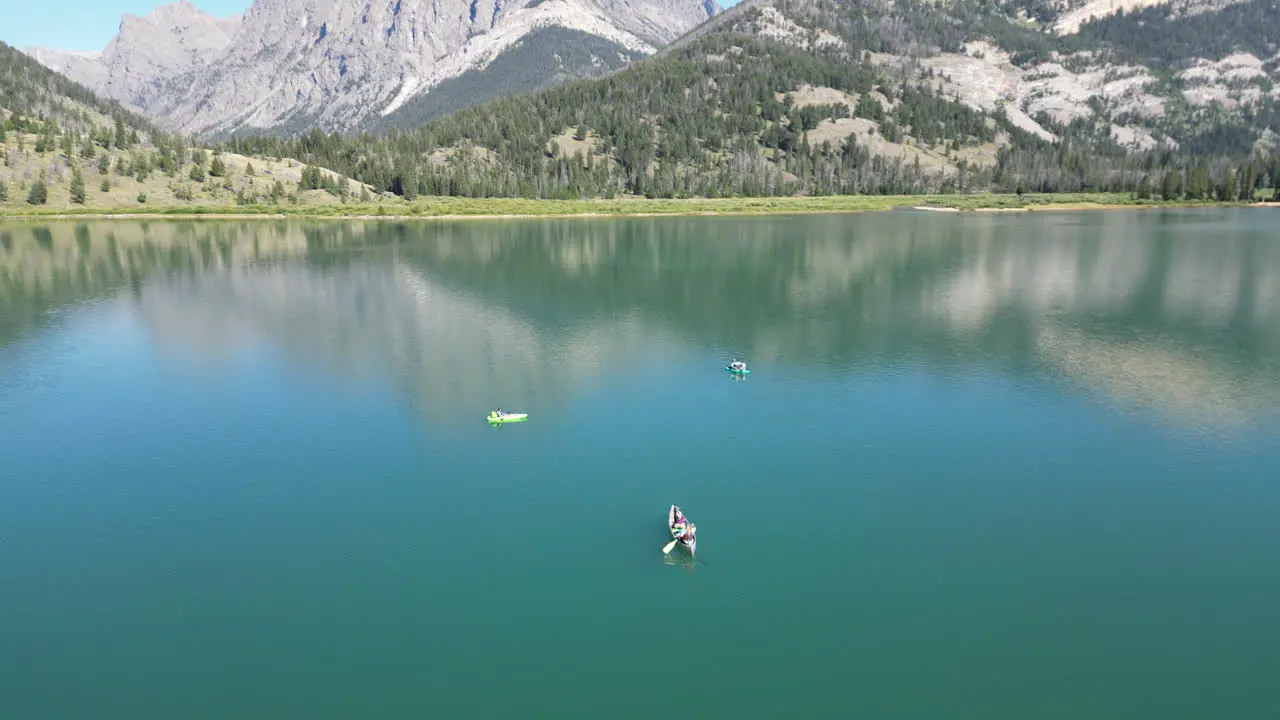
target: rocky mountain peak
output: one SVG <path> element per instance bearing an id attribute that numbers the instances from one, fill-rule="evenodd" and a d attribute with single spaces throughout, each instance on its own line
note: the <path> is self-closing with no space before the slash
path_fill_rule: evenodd
<path id="1" fill-rule="evenodd" d="M 145 16 L 126 14 L 122 17 L 117 35 L 109 42 L 102 55 L 109 62 L 111 57 L 140 54 L 161 62 L 170 67 L 213 59 L 227 49 L 241 21 L 240 16 L 217 18 L 201 10 L 186 0 L 159 6 Z"/>
<path id="2" fill-rule="evenodd" d="M 512 82 L 483 81 L 484 91 L 470 92 L 451 87 L 452 103 L 466 105 L 468 97 L 492 96 L 498 86 L 515 93 L 576 76 L 595 76 L 653 52 L 721 10 L 715 0 L 255 0 L 242 17 L 216 19 L 185 0 L 161 6 L 145 16 L 125 15 L 115 37 L 98 58 L 38 51 L 32 53 L 40 62 L 140 111 L 172 129 L 205 134 L 254 129 L 321 127 L 328 130 L 351 128 L 431 92 L 443 82 L 484 73 L 502 55 L 522 48 L 526 37 L 552 44 L 595 38 L 586 68 L 561 68 L 561 50 L 582 48 L 536 47 L 539 68 Z M 553 27 L 568 33 L 543 33 Z"/>
<path id="3" fill-rule="evenodd" d="M 106 69 L 106 77 L 95 90 L 141 110 L 149 108 L 155 95 L 168 91 L 168 80 L 185 74 L 219 59 L 230 46 L 241 19 L 237 16 L 219 19 L 184 1 L 159 6 L 145 17 L 127 14 L 121 20 L 119 31 L 103 51 L 101 61 Z"/>

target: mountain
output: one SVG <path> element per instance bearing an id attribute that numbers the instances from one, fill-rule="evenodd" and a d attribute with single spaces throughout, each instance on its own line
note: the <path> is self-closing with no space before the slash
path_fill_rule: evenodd
<path id="1" fill-rule="evenodd" d="M 128 13 L 122 17 L 117 34 L 101 52 L 72 52 L 43 48 L 23 48 L 25 52 L 53 70 L 91 89 L 102 96 L 113 99 L 144 113 L 173 91 L 173 80 L 215 61 L 226 52 L 241 21 L 239 16 L 217 19 L 184 1 L 158 7 L 143 18 Z"/>
<path id="2" fill-rule="evenodd" d="M 215 136 L 269 130 L 285 133 L 319 127 L 328 130 L 415 125 L 441 114 L 515 92 L 529 92 L 568 80 L 604 75 L 652 52 L 721 10 L 714 0 L 386 0 L 378 3 L 349 0 L 255 0 L 242 18 L 215 19 L 186 2 L 163 6 L 144 18 L 125 16 L 116 37 L 100 55 L 63 53 L 36 48 L 27 51 L 49 67 L 150 116 L 173 131 Z"/>
<path id="3" fill-rule="evenodd" d="M 927 0 L 748 0 L 618 74 L 470 108 L 398 136 L 345 138 L 314 135 L 297 141 L 246 140 L 236 148 L 306 157 L 398 194 L 499 195 L 566 197 L 635 194 L 654 196 L 944 192 L 995 189 L 1011 191 L 1122 191 L 1169 198 L 1249 197 L 1252 189 L 1277 182 L 1280 145 L 1280 27 L 1276 0 L 1184 0 L 1060 26 L 1075 9 L 1046 0 L 954 0 L 940 5 Z"/>
<path id="4" fill-rule="evenodd" d="M 102 58 L 103 51 L 82 52 L 58 50 L 38 47 L 24 48 L 23 52 L 53 71 L 86 87 L 98 87 L 105 83 L 107 78 L 107 70 Z"/>

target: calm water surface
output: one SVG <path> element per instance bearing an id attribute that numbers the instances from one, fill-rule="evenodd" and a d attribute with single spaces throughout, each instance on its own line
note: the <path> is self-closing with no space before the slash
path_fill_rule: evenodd
<path id="1" fill-rule="evenodd" d="M 0 224 L 0 717 L 25 718 L 778 717 L 1239 719 L 1280 717 L 1280 572 L 1280 216 L 1273 210 L 1212 210 L 1007 216 L 900 214 L 787 218 L 433 223 L 151 222 Z M 680 502 L 700 528 L 699 564 L 663 555 L 665 510 Z M 525 423 L 491 429 L 483 416 L 494 406 L 531 414 Z M 733 354 L 752 362 L 745 381 L 721 369 Z"/>

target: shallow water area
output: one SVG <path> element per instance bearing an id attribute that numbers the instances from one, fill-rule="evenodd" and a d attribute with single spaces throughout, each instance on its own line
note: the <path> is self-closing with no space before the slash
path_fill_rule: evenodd
<path id="1" fill-rule="evenodd" d="M 1279 600 L 1280 499 L 1280 215 L 1269 209 L 1004 214 L 943 213 L 456 222 L 135 221 L 0 223 L 0 693 L 6 718 L 530 716 L 649 717 L 674 710 L 705 717 L 890 716 L 902 718 L 1277 717 L 1280 657 L 1269 629 Z M 672 502 L 698 524 L 698 562 L 663 552 Z M 523 423 L 486 423 L 494 408 L 529 414 Z M 749 361 L 750 376 L 724 371 L 733 356 Z"/>

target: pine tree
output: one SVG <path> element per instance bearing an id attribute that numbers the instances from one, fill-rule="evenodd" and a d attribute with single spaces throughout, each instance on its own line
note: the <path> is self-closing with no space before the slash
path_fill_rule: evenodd
<path id="1" fill-rule="evenodd" d="M 117 116 L 115 119 L 114 136 L 114 142 L 117 148 L 127 149 L 131 146 L 130 137 L 123 123 L 123 119 Z"/>
<path id="2" fill-rule="evenodd" d="M 1222 202 L 1235 202 L 1238 198 L 1235 172 L 1231 168 L 1227 168 L 1224 174 L 1222 182 L 1218 186 L 1216 195 L 1218 200 Z"/>
<path id="3" fill-rule="evenodd" d="M 209 175 L 216 177 L 224 177 L 226 174 L 226 167 L 221 157 L 215 156 L 210 164 Z"/>
<path id="4" fill-rule="evenodd" d="M 6 202 L 8 199 L 8 190 L 6 184 L 0 179 L 0 202 Z"/>
<path id="5" fill-rule="evenodd" d="M 1145 200 L 1150 198 L 1152 194 L 1149 176 L 1143 173 L 1134 191 L 1134 196 L 1136 199 Z"/>
<path id="6" fill-rule="evenodd" d="M 103 178 L 100 184 L 100 191 L 105 193 L 110 191 L 111 187 L 110 182 L 107 178 Z"/>
<path id="7" fill-rule="evenodd" d="M 1257 171 L 1253 162 L 1250 162 L 1242 169 L 1241 174 L 1242 175 L 1240 184 L 1241 198 L 1247 202 L 1253 202 L 1255 198 L 1255 194 L 1257 183 Z"/>
<path id="8" fill-rule="evenodd" d="M 86 193 L 84 181 L 78 166 L 73 169 L 69 187 L 70 199 L 72 203 L 79 204 L 84 204 L 86 200 Z"/>
<path id="9" fill-rule="evenodd" d="M 110 164 L 110 157 L 105 151 L 98 156 L 97 167 L 98 173 L 104 175 L 109 172 Z"/>
<path id="10" fill-rule="evenodd" d="M 44 205 L 47 201 L 47 187 L 45 175 L 42 171 L 39 177 L 32 185 L 27 196 L 27 203 L 34 205 Z"/>
<path id="11" fill-rule="evenodd" d="M 1166 201 L 1171 201 L 1179 199 L 1179 189 L 1178 191 L 1179 178 L 1178 171 L 1171 169 L 1166 172 L 1162 183 L 1161 194 L 1162 199 Z"/>

